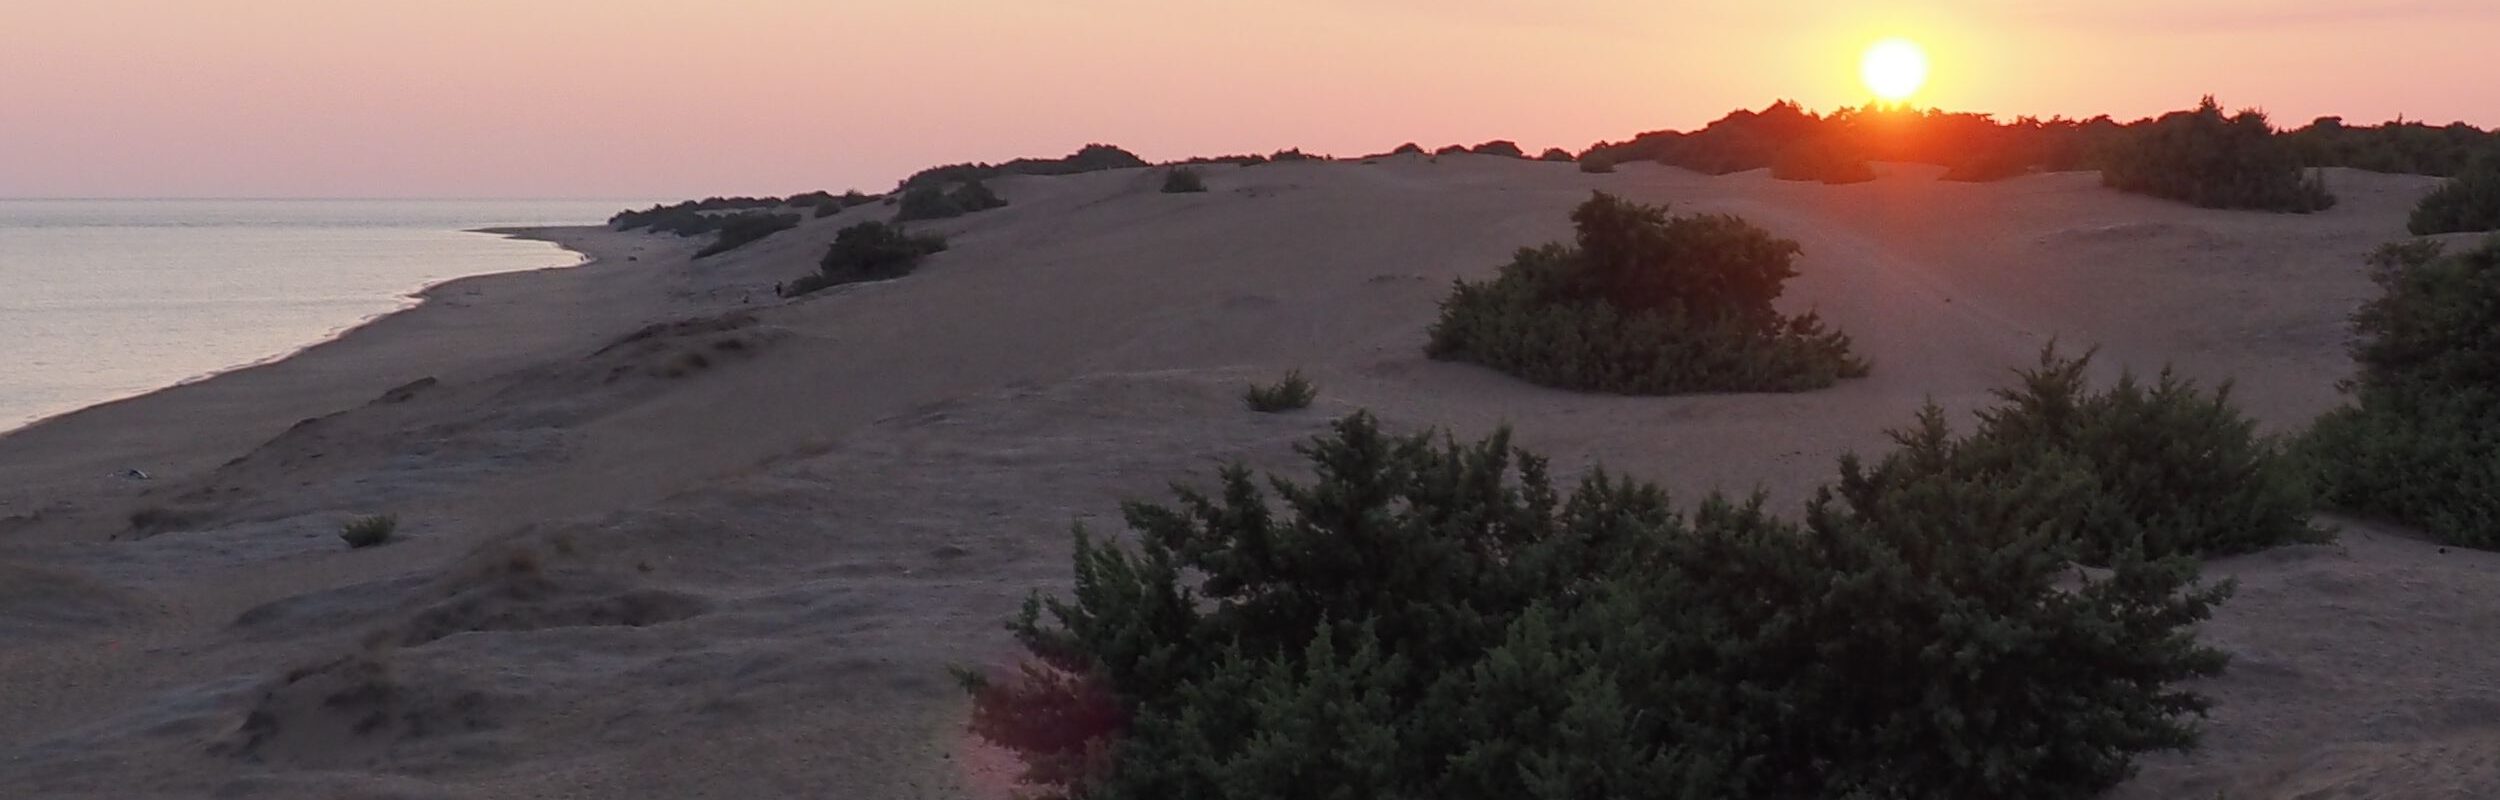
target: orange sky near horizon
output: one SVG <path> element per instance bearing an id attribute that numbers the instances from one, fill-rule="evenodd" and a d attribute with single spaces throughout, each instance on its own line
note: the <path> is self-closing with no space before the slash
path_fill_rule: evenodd
<path id="1" fill-rule="evenodd" d="M 1921 42 L 1934 68 L 1913 104 L 2002 115 L 2146 117 L 2215 93 L 2228 107 L 2261 106 L 2287 127 L 2330 113 L 2360 124 L 2394 117 L 2500 126 L 2500 81 L 2489 80 L 2488 44 L 2500 40 L 2500 0 L 2105 0 L 2090 4 L 1940 0 L 1889 2 L 1322 0 L 915 0 L 600 0 L 233 0 L 0 1 L 0 197 L 666 197 L 886 188 L 907 172 L 936 163 L 1062 155 L 1089 141 L 1117 143 L 1152 159 L 1298 148 L 1345 155 L 1500 138 L 1573 150 L 1651 129 L 1696 127 L 1730 110 L 1790 97 L 1819 110 L 1868 101 L 1856 65 L 1865 45 L 1891 35 Z"/>

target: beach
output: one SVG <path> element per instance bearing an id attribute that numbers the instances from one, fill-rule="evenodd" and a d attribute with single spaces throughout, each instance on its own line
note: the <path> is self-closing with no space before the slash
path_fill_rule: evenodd
<path id="1" fill-rule="evenodd" d="M 2363 264 L 2435 179 L 2328 170 L 2341 204 L 2312 216 L 2204 210 L 2104 189 L 2093 173 L 2046 173 L 1981 185 L 1936 181 L 1936 168 L 1879 163 L 1875 182 L 1835 187 L 1631 164 L 1610 175 L 1515 158 L 1456 155 L 1209 168 L 1206 194 L 1164 195 L 1147 169 L 995 180 L 1008 207 L 920 226 L 953 242 L 912 275 L 780 300 L 774 287 L 810 271 L 838 228 L 894 212 L 873 202 L 699 261 L 696 241 L 593 227 L 504 230 L 584 254 L 582 266 L 465 278 L 429 287 L 416 305 L 279 360 L 60 416 L 0 436 L 0 784 L 41 797 L 1007 796 L 1013 767 L 965 733 L 966 704 L 947 668 L 999 666 L 1018 653 L 1001 626 L 1030 591 L 1065 589 L 1072 524 L 1117 534 L 1122 500 L 1164 498 L 1171 480 L 1206 485 L 1223 464 L 1301 471 L 1292 448 L 1343 414 L 1367 408 L 1391 428 L 1480 436 L 1504 426 L 1567 475 L 1595 466 L 1663 484 L 1686 504 L 1710 492 L 1755 493 L 1792 515 L 1847 453 L 1873 453 L 1930 401 L 1959 423 L 2046 348 L 2093 350 L 2099 378 L 2163 369 L 2219 384 L 2269 432 L 2291 432 L 2342 401 L 2348 315 L 2375 292 Z M 2117 797 L 2470 796 L 2500 792 L 2498 600 L 2485 590 L 2500 554 L 2437 547 L 2391 525 L 2339 519 L 2341 540 L 2213 561 L 2208 573 L 2240 582 L 2204 632 L 2233 657 L 2197 754 L 2153 757 Z M 1736 213 L 1804 248 L 1781 308 L 1820 313 L 1874 362 L 1871 376 L 1805 394 L 1627 397 L 1561 392 L 1423 355 L 1424 332 L 1453 279 L 1486 277 L 1517 248 L 1566 237 L 1569 209 L 1599 189 L 1678 210 Z M 1300 368 L 1322 391 L 1310 411 L 1270 416 L 1240 409 L 1241 386 Z M 394 513 L 402 540 L 351 551 L 336 538 L 344 520 Z"/>

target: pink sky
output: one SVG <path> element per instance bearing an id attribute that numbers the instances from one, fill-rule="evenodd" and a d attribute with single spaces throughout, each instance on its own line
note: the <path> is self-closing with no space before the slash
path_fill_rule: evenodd
<path id="1" fill-rule="evenodd" d="M 1886 35 L 1921 41 L 1936 64 L 1918 105 L 2010 114 L 2141 117 L 2217 94 L 2227 106 L 2262 106 L 2287 126 L 2332 113 L 2360 123 L 2394 117 L 2500 125 L 2500 90 L 2488 57 L 2500 34 L 2500 0 L 1930 0 L 1922 2 L 1387 0 L 425 0 L 0 0 L 0 196 L 306 196 L 649 197 L 887 188 L 904 173 L 933 163 L 1061 155 L 1090 140 L 1120 144 L 1152 159 L 1297 147 L 1342 154 L 1500 138 L 1572 149 L 1645 130 L 1695 127 L 1730 109 L 1791 97 L 1819 110 L 1866 100 L 1854 69 L 1861 48 Z"/>

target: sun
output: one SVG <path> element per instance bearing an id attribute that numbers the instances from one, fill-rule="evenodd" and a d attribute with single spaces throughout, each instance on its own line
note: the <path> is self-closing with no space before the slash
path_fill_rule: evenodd
<path id="1" fill-rule="evenodd" d="M 1925 82 L 1929 69 L 1927 57 L 1919 45 L 1906 39 L 1892 38 L 1876 42 L 1867 49 L 1861 61 L 1861 77 L 1868 88 L 1880 99 L 1891 102 L 1901 102 L 1917 92 Z"/>

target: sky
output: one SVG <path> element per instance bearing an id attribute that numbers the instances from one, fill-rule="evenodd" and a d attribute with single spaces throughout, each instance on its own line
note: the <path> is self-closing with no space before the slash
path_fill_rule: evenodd
<path id="1" fill-rule="evenodd" d="M 1730 110 L 1787 98 L 1824 110 L 1870 100 L 1855 68 L 1865 46 L 1894 35 L 1921 43 L 1934 67 L 1914 105 L 2002 115 L 2147 117 L 2216 94 L 2227 107 L 2261 107 L 2288 128 L 2322 115 L 2500 125 L 2500 89 L 2487 57 L 2500 32 L 2500 0 L 1960 0 L 1820 2 L 1802 0 L 451 0 L 0 0 L 0 197 L 668 197 L 883 188 L 929 164 L 1062 155 L 1088 142 L 1118 143 L 1151 160 L 1289 148 L 1348 155 L 1500 138 L 1573 150 L 1647 130 L 1696 128 Z"/>

